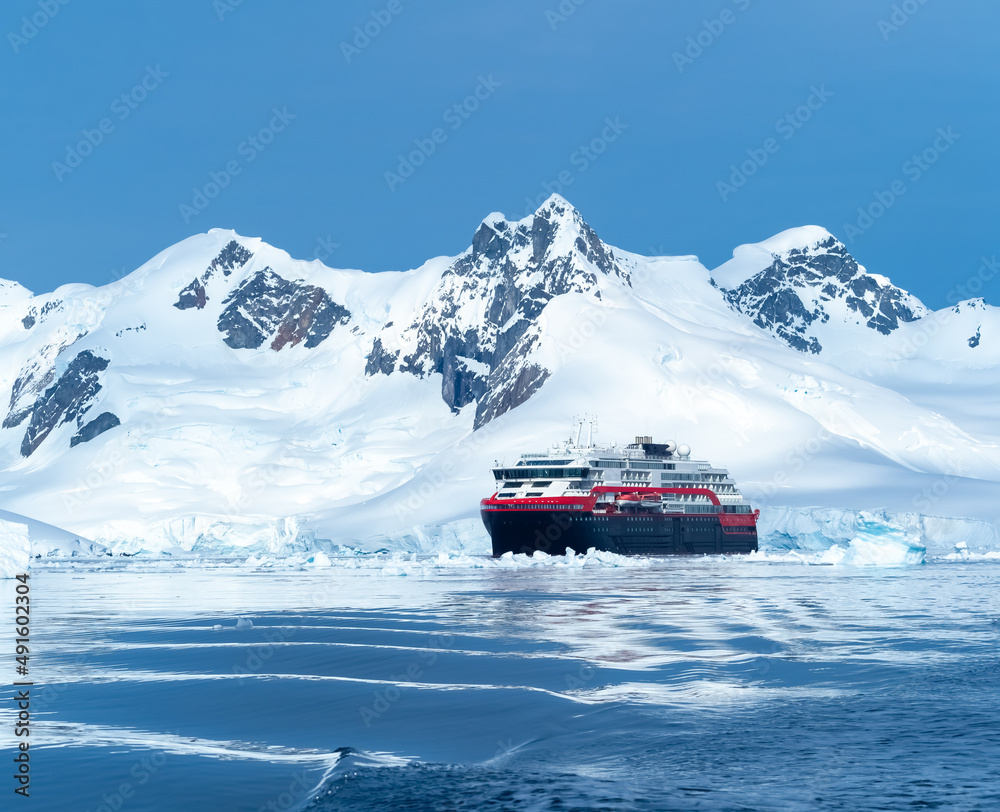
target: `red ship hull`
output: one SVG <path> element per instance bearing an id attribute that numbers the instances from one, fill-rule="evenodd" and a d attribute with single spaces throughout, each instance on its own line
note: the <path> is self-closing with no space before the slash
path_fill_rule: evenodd
<path id="1" fill-rule="evenodd" d="M 570 550 L 581 553 L 591 548 L 626 555 L 666 555 L 743 554 L 757 550 L 757 520 L 759 513 L 728 513 L 711 490 L 699 488 L 630 488 L 598 486 L 588 496 L 523 499 L 497 499 L 496 495 L 481 502 L 481 515 L 492 540 L 493 555 L 498 557 L 508 552 L 533 554 L 536 550 L 560 556 Z M 680 504 L 673 510 L 641 505 L 641 496 L 675 494 L 707 497 L 711 504 L 707 513 L 682 512 Z M 612 494 L 612 502 L 598 501 L 602 494 Z M 620 501 L 623 495 L 639 497 Z"/>

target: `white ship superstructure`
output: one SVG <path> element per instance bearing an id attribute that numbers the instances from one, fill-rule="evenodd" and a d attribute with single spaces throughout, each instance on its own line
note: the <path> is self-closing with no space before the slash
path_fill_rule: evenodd
<path id="1" fill-rule="evenodd" d="M 633 443 L 624 446 L 595 444 L 591 424 L 584 442 L 584 425 L 581 421 L 573 437 L 543 452 L 525 453 L 512 465 L 495 466 L 496 493 L 482 503 L 482 515 L 494 541 L 495 554 L 532 547 L 510 534 L 528 532 L 546 521 L 542 514 L 558 515 L 560 524 L 582 524 L 582 531 L 561 528 L 560 541 L 570 548 L 570 540 L 628 554 L 637 551 L 634 536 L 641 540 L 640 551 L 670 553 L 748 551 L 756 548 L 756 513 L 744 498 L 727 469 L 691 457 L 691 448 L 671 442 L 655 443 L 651 436 L 638 436 Z M 595 520 L 616 519 L 612 524 L 595 525 Z M 583 532 L 588 528 L 608 531 L 604 533 Z M 537 544 L 531 549 L 545 549 Z"/>

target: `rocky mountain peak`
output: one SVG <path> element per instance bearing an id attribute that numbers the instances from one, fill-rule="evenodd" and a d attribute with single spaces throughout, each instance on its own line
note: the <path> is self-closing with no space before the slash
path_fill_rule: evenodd
<path id="1" fill-rule="evenodd" d="M 442 398 L 455 410 L 476 401 L 478 426 L 526 400 L 547 379 L 548 371 L 533 366 L 527 358 L 537 341 L 536 319 L 554 297 L 579 292 L 600 299 L 603 278 L 629 285 L 628 274 L 611 249 L 606 246 L 574 207 L 559 195 L 552 195 L 530 216 L 514 222 L 495 212 L 483 220 L 473 236 L 471 247 L 445 270 L 436 288 L 412 323 L 400 333 L 394 330 L 375 337 L 366 370 L 367 374 L 389 374 L 397 369 L 420 377 L 442 373 Z"/>
<path id="2" fill-rule="evenodd" d="M 518 221 L 509 221 L 502 214 L 494 213 L 484 219 L 473 237 L 470 256 L 475 264 L 481 261 L 498 262 L 508 256 L 514 264 L 526 269 L 543 268 L 554 261 L 576 258 L 583 265 L 590 265 L 604 274 L 627 279 L 627 274 L 619 265 L 613 253 L 603 243 L 576 208 L 558 194 L 553 194 L 531 215 Z"/>
<path id="3" fill-rule="evenodd" d="M 868 273 L 850 254 L 843 243 L 820 226 L 807 226 L 784 232 L 761 243 L 737 247 L 732 259 L 712 272 L 713 280 L 721 289 L 731 308 L 752 318 L 757 325 L 767 330 L 793 348 L 804 352 L 819 353 L 824 349 L 817 334 L 827 324 L 861 325 L 886 336 L 904 323 L 918 319 L 928 312 L 921 302 L 885 277 Z"/>
<path id="4" fill-rule="evenodd" d="M 311 349 L 323 342 L 337 325 L 348 324 L 351 314 L 346 308 L 333 301 L 325 290 L 300 280 L 285 279 L 268 265 L 256 270 L 249 264 L 255 255 L 235 238 L 227 243 L 208 265 L 203 273 L 179 291 L 174 307 L 181 310 L 204 310 L 209 300 L 208 288 L 214 280 L 225 279 L 244 268 L 252 272 L 237 284 L 227 283 L 220 288 L 222 310 L 218 317 L 217 328 L 224 336 L 224 343 L 234 349 L 257 349 L 267 342 L 274 352 L 304 342 L 305 347 Z"/>

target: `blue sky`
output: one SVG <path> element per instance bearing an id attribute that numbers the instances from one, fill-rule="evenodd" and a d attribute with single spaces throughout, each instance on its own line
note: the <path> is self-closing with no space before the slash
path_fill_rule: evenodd
<path id="1" fill-rule="evenodd" d="M 981 262 L 1000 253 L 997 233 L 1000 105 L 999 5 L 990 0 L 839 0 L 831 2 L 741 0 L 671 3 L 588 0 L 489 3 L 406 0 L 265 3 L 260 0 L 189 0 L 183 3 L 62 0 L 8 0 L 1 15 L 4 129 L 0 218 L 0 274 L 41 293 L 68 282 L 107 283 L 186 236 L 219 226 L 258 236 L 298 257 L 324 256 L 327 264 L 375 271 L 405 269 L 467 247 L 480 220 L 494 210 L 519 218 L 550 191 L 562 191 L 606 242 L 639 253 L 697 254 L 709 268 L 725 262 L 734 247 L 800 224 L 822 224 L 844 240 L 859 261 L 939 308 L 962 291 L 1000 304 L 1000 279 Z"/>

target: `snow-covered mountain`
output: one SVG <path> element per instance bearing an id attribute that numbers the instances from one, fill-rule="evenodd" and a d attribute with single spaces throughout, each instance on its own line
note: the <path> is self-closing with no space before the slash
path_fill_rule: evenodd
<path id="1" fill-rule="evenodd" d="M 476 402 L 475 429 L 526 401 L 548 379 L 549 369 L 525 361 L 541 340 L 538 318 L 555 297 L 576 292 L 598 301 L 601 297 L 599 278 L 611 278 L 628 283 L 628 275 L 609 248 L 605 246 L 576 210 L 561 198 L 553 198 L 532 217 L 512 224 L 496 212 L 485 219 L 473 237 L 471 250 L 456 259 L 444 271 L 427 300 L 420 304 L 411 321 L 386 323 L 374 340 L 365 373 L 391 374 L 395 369 L 423 378 L 432 373 L 442 374 L 442 397 L 454 411 Z"/>
<path id="2" fill-rule="evenodd" d="M 832 336 L 843 332 L 844 326 L 854 324 L 888 335 L 905 323 L 912 322 L 927 314 L 927 308 L 913 296 L 895 286 L 885 277 L 867 273 L 847 251 L 846 247 L 825 229 L 811 226 L 784 232 L 761 243 L 737 247 L 733 259 L 714 271 L 715 282 L 725 290 L 725 299 L 737 310 L 751 317 L 758 326 L 768 330 L 793 348 L 818 354 L 824 349 L 818 337 L 825 333 Z"/>
<path id="3" fill-rule="evenodd" d="M 790 230 L 760 244 L 736 248 L 733 260 L 711 273 L 693 257 L 644 257 L 607 246 L 569 203 L 554 195 L 531 216 L 515 222 L 493 213 L 474 230 L 471 247 L 457 257 L 436 257 L 413 271 L 373 274 L 297 260 L 255 238 L 217 229 L 170 247 L 124 279 L 100 288 L 74 284 L 36 297 L 15 283 L 0 283 L 0 377 L 8 406 L 0 431 L 0 482 L 5 508 L 123 548 L 305 545 L 311 539 L 377 545 L 406 538 L 433 547 L 479 543 L 478 500 L 491 492 L 490 464 L 565 436 L 573 414 L 595 413 L 608 441 L 647 433 L 687 441 L 698 455 L 727 466 L 767 516 L 767 506 L 872 509 L 997 521 L 1000 442 L 995 424 L 1000 360 L 1000 310 L 975 299 L 934 313 L 883 277 L 865 272 L 830 233 L 813 226 Z"/>

